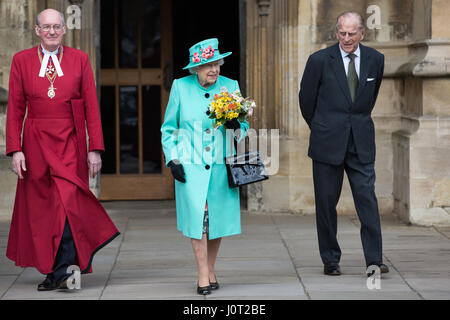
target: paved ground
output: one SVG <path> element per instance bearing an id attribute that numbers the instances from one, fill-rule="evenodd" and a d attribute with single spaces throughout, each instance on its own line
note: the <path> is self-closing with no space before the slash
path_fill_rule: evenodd
<path id="1" fill-rule="evenodd" d="M 430 228 L 407 226 L 390 217 L 382 217 L 385 262 L 392 271 L 381 278 L 381 289 L 368 290 L 366 282 L 363 255 L 359 233 L 358 221 L 355 216 L 339 216 L 339 239 L 343 253 L 341 263 L 343 275 L 339 277 L 325 277 L 318 251 L 314 216 L 270 215 L 258 215 L 243 213 L 242 222 L 243 234 L 223 240 L 217 263 L 217 276 L 222 288 L 207 297 L 198 296 L 195 291 L 196 279 L 196 265 L 189 240 L 183 237 L 176 229 L 174 202 L 112 202 L 104 204 L 122 234 L 94 257 L 94 273 L 82 276 L 81 289 L 68 292 L 37 292 L 36 286 L 44 277 L 32 268 L 21 269 L 5 257 L 6 246 L 9 230 L 9 221 L 0 221 L 0 299 L 190 299 L 194 300 L 225 299 L 237 300 L 244 299 L 303 300 L 314 299 L 416 299 L 450 299 L 450 228 Z"/>

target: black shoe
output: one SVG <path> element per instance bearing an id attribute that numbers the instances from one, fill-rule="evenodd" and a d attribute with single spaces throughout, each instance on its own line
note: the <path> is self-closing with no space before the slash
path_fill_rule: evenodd
<path id="1" fill-rule="evenodd" d="M 203 287 L 198 286 L 198 283 L 197 285 L 197 293 L 201 295 L 207 295 L 211 294 L 211 286 L 207 286 Z"/>
<path id="2" fill-rule="evenodd" d="M 383 264 L 380 264 L 379 266 L 381 273 L 389 273 L 389 269 L 387 265 Z"/>
<path id="3" fill-rule="evenodd" d="M 56 281 L 53 281 L 48 278 L 46 278 L 38 285 L 37 290 L 40 291 L 51 291 L 57 289 L 58 289 L 58 285 Z"/>
<path id="4" fill-rule="evenodd" d="M 369 272 L 367 269 L 372 266 L 377 266 L 380 270 L 380 272 L 381 274 L 385 273 L 389 273 L 389 269 L 388 266 L 382 263 L 376 264 L 378 263 L 374 263 L 369 265 L 366 270 L 366 273 L 369 278 L 371 276 L 376 272 L 373 270 Z"/>
<path id="5" fill-rule="evenodd" d="M 217 277 L 214 275 L 216 279 L 216 282 L 210 282 L 210 286 L 211 290 L 216 290 L 220 288 L 220 286 L 217 280 Z"/>
<path id="6" fill-rule="evenodd" d="M 324 274 L 327 275 L 333 276 L 337 276 L 341 275 L 341 271 L 339 265 L 328 265 L 330 266 L 325 265 L 324 268 Z"/>

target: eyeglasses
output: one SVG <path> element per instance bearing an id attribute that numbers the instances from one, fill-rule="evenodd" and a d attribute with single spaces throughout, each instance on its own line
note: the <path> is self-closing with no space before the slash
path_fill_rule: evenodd
<path id="1" fill-rule="evenodd" d="M 42 25 L 44 26 L 39 26 L 40 29 L 45 32 L 49 32 L 52 28 L 55 32 L 60 32 L 63 28 L 63 26 L 61 25 Z"/>

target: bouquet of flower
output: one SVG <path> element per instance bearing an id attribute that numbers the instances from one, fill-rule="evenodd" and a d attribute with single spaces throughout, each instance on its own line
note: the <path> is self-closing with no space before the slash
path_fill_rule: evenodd
<path id="1" fill-rule="evenodd" d="M 253 108 L 255 108 L 256 104 L 254 100 L 250 98 L 244 98 L 239 90 L 236 91 L 230 94 L 225 89 L 218 94 L 215 95 L 208 109 L 207 114 L 210 119 L 215 119 L 215 124 L 212 126 L 217 129 L 223 125 L 228 121 L 236 119 L 242 122 L 248 117 L 252 116 L 253 112 Z"/>

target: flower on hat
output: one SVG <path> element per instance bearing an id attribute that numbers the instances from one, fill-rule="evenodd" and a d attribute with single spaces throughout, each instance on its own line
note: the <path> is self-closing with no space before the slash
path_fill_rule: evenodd
<path id="1" fill-rule="evenodd" d="M 213 57 L 214 55 L 215 50 L 211 47 L 213 46 L 208 46 L 210 47 L 200 49 L 202 50 L 202 58 L 205 59 L 209 59 Z"/>
<path id="2" fill-rule="evenodd" d="M 189 48 L 189 64 L 182 69 L 191 69 L 196 66 L 207 63 L 213 60 L 219 60 L 228 56 L 232 53 L 231 52 L 223 53 L 220 52 L 218 46 L 218 39 L 212 38 L 213 39 L 208 39 L 195 44 Z"/>
<path id="3" fill-rule="evenodd" d="M 193 56 L 192 61 L 194 63 L 199 63 L 201 60 L 199 56 L 199 53 L 197 52 L 195 52 Z"/>

